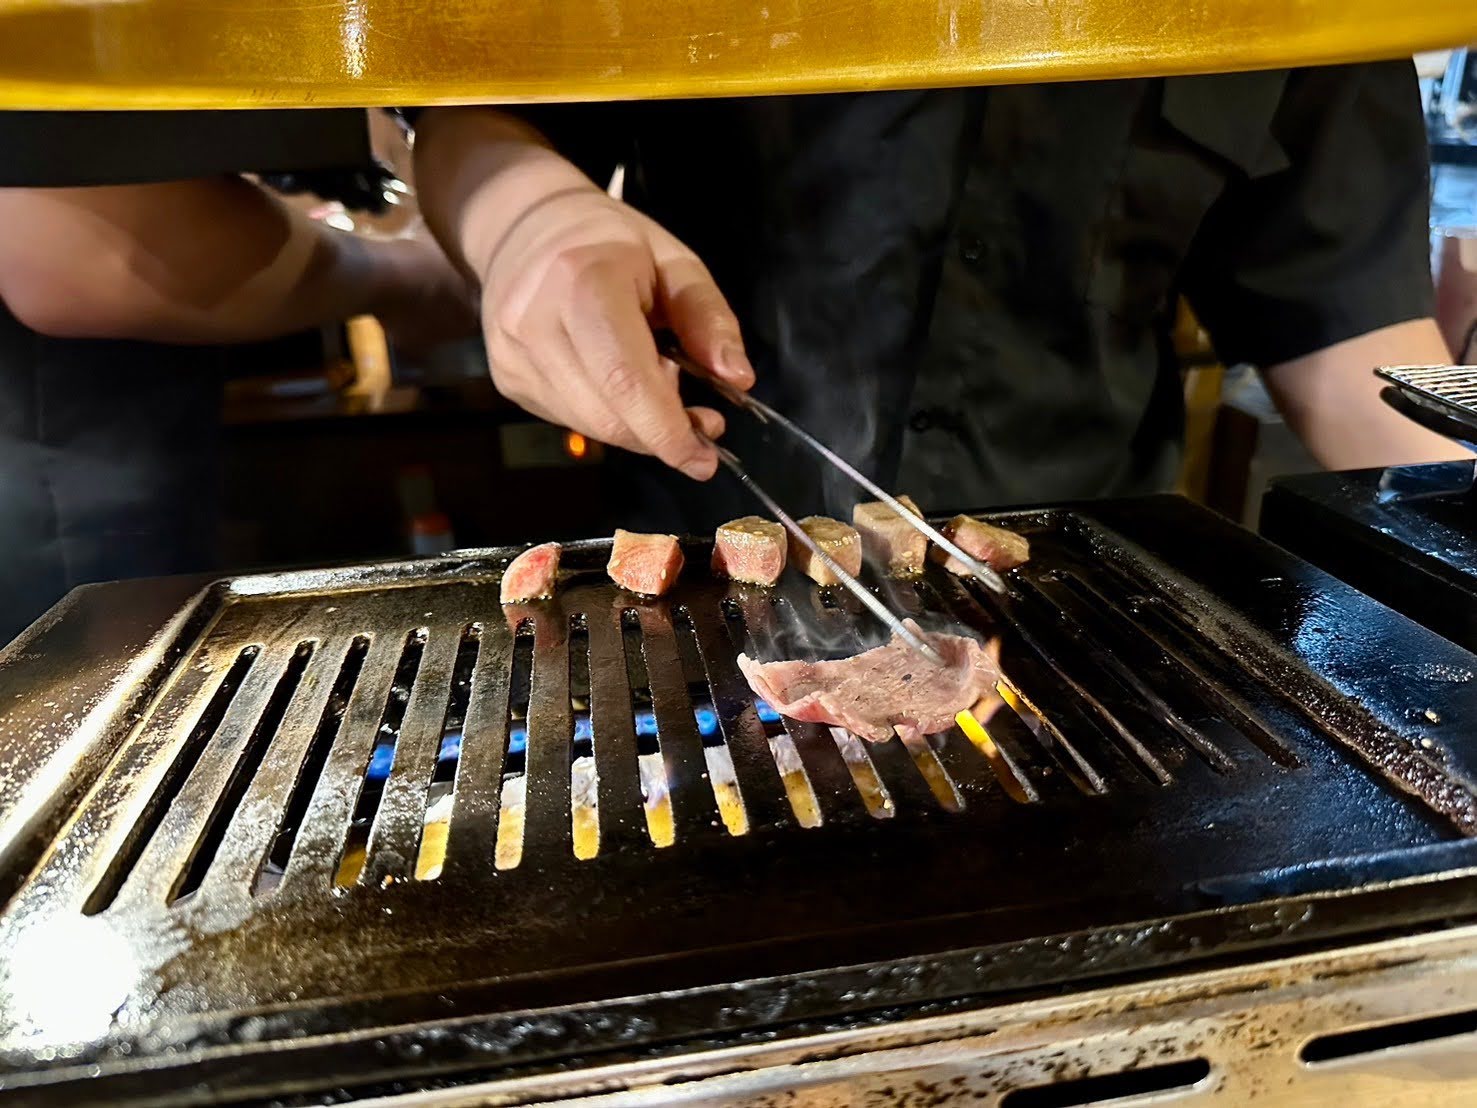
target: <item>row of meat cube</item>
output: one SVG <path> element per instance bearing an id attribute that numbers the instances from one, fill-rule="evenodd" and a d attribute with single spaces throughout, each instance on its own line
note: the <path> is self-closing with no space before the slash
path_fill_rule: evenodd
<path id="1" fill-rule="evenodd" d="M 852 524 L 817 515 L 798 520 L 800 527 L 837 565 L 853 576 L 860 573 L 864 556 L 893 576 L 906 577 L 920 573 L 929 554 L 929 540 L 881 501 L 856 505 Z M 777 582 L 788 563 L 824 587 L 840 581 L 809 548 L 791 537 L 779 523 L 750 515 L 722 525 L 716 530 L 711 565 L 715 573 L 743 583 L 768 586 Z M 685 561 L 678 538 L 672 535 L 635 533 L 617 529 L 606 571 L 618 586 L 649 597 L 664 594 L 676 581 Z M 965 552 L 1002 572 L 1021 564 L 1030 556 L 1026 538 L 966 515 L 957 515 L 940 530 Z M 553 595 L 562 547 L 556 542 L 533 547 L 514 559 L 502 576 L 501 602 L 517 603 Z M 957 575 L 967 573 L 965 566 L 940 548 L 931 556 Z M 905 496 L 897 498 L 916 515 L 921 515 L 913 501 Z"/>
<path id="2" fill-rule="evenodd" d="M 797 521 L 808 537 L 842 569 L 853 577 L 860 572 L 864 557 L 893 576 L 904 577 L 919 575 L 929 554 L 929 539 L 883 502 L 868 502 L 855 506 L 852 525 L 828 517 L 812 516 Z M 712 563 L 713 572 L 744 583 L 774 585 L 788 562 L 823 587 L 840 583 L 828 565 L 776 523 L 753 515 L 723 525 L 716 531 Z M 961 514 L 943 526 L 942 532 L 968 553 L 1002 571 L 1024 563 L 1030 555 L 1028 541 L 1020 535 Z M 966 573 L 964 566 L 939 548 L 932 555 L 954 573 Z M 915 503 L 907 496 L 897 498 L 910 512 L 922 516 Z"/>

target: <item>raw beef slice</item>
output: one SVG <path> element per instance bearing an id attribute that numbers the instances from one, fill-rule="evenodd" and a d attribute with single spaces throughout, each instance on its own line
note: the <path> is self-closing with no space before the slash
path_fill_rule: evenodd
<path id="1" fill-rule="evenodd" d="M 716 531 L 711 566 L 714 573 L 742 582 L 768 586 L 777 582 L 786 564 L 787 535 L 782 525 L 758 516 L 746 516 L 721 525 Z"/>
<path id="2" fill-rule="evenodd" d="M 553 596 L 562 550 L 560 543 L 550 542 L 532 547 L 517 556 L 504 571 L 501 581 L 500 592 L 501 604 L 511 604 Z"/>
<path id="3" fill-rule="evenodd" d="M 819 662 L 785 661 L 759 663 L 741 654 L 737 662 L 754 692 L 779 712 L 795 720 L 840 726 L 872 741 L 885 741 L 897 729 L 900 733 L 929 734 L 950 729 L 958 712 L 995 699 L 995 687 L 999 680 L 998 639 L 986 647 L 974 639 L 953 634 L 924 632 L 912 621 L 906 621 L 911 630 L 925 638 L 946 660 L 942 669 L 922 656 L 897 635 L 887 644 L 849 658 Z"/>
<path id="4" fill-rule="evenodd" d="M 616 529 L 607 571 L 617 585 L 630 591 L 650 596 L 662 595 L 675 583 L 684 564 L 684 560 L 678 539 L 673 535 L 636 533 Z"/>

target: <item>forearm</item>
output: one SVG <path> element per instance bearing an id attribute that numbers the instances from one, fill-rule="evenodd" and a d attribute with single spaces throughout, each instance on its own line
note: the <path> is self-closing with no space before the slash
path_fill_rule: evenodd
<path id="1" fill-rule="evenodd" d="M 236 178 L 213 178 L 160 184 L 79 189 L 0 190 L 0 297 L 17 317 L 38 331 L 63 337 L 136 339 L 185 343 L 229 343 L 263 339 L 378 310 L 394 298 L 401 283 L 401 243 L 366 241 L 319 224 L 247 181 Z"/>
<path id="2" fill-rule="evenodd" d="M 1381 365 L 1449 363 L 1451 357 L 1433 321 L 1426 319 L 1402 323 L 1370 333 L 1266 370 L 1263 375 L 1274 400 L 1286 420 L 1321 464 L 1330 469 L 1353 469 L 1472 457 L 1463 448 L 1427 430 L 1393 410 L 1380 399 L 1382 383 L 1371 371 Z"/>
<path id="3" fill-rule="evenodd" d="M 529 215 L 566 195 L 598 187 L 581 170 L 553 150 L 541 134 L 522 120 L 489 107 L 431 108 L 416 123 L 415 168 L 423 217 L 449 257 L 471 277 L 485 281 L 504 243 Z"/>

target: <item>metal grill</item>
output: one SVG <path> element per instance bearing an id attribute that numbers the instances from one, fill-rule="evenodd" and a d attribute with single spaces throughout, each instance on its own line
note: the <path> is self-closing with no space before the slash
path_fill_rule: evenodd
<path id="1" fill-rule="evenodd" d="M 242 578 L 206 594 L 210 620 L 4 911 L 0 942 L 12 958 L 98 959 L 96 992 L 48 1025 L 11 993 L 2 1059 L 27 1080 L 64 1080 L 94 1066 L 141 1074 L 176 1057 L 401 1023 L 520 1011 L 798 974 L 779 996 L 701 1010 L 712 1027 L 789 1018 L 817 1000 L 819 970 L 1248 905 L 1369 878 L 1393 850 L 1459 850 L 1477 824 L 1477 796 L 1433 724 L 1352 699 L 1308 659 L 1332 652 L 1369 669 L 1374 643 L 1343 640 L 1351 611 L 1312 597 L 1296 627 L 1257 625 L 1105 526 L 1069 512 L 1019 516 L 1037 556 L 1013 577 L 1007 622 L 986 595 L 934 568 L 918 583 L 872 582 L 893 605 L 924 621 L 1002 637 L 1008 707 L 990 722 L 992 743 L 981 749 L 956 729 L 909 748 L 780 718 L 754 697 L 735 666 L 736 654 L 850 653 L 870 643 L 871 626 L 849 599 L 793 581 L 772 594 L 709 580 L 702 544 L 689 551 L 689 572 L 669 599 L 641 602 L 604 579 L 605 542 L 573 544 L 555 600 L 505 609 L 496 602 L 502 552 L 429 566 Z M 538 1022 L 483 1050 L 504 1060 L 567 1051 L 590 1024 L 556 1034 Z M 672 1036 L 682 1024 L 649 1016 L 607 1022 L 608 1041 Z M 880 977 L 824 1004 L 865 1008 L 895 1001 L 899 980 Z M 1031 981 L 1083 973 L 1081 951 L 1064 944 Z M 1477 718 L 1477 695 L 1456 685 L 1441 708 L 1455 727 Z M 1143 935 L 1093 969 L 1169 956 Z M 916 999 L 962 986 L 916 978 L 901 994 Z M 981 983 L 977 968 L 964 992 L 1023 983 L 1004 969 Z M 1422 653 L 1466 654 L 1398 628 Z M 1252 576 L 1271 595 L 1282 577 Z"/>
<path id="2" fill-rule="evenodd" d="M 1390 382 L 1407 394 L 1426 402 L 1451 417 L 1469 426 L 1477 419 L 1477 366 L 1419 366 L 1382 368 L 1375 370 L 1378 376 Z"/>

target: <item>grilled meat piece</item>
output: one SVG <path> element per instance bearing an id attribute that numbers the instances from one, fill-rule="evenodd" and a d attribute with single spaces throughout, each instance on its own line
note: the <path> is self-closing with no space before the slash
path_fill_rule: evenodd
<path id="1" fill-rule="evenodd" d="M 787 535 L 782 525 L 758 516 L 746 516 L 721 525 L 716 531 L 711 566 L 714 573 L 742 582 L 768 586 L 777 582 L 786 565 Z"/>
<path id="2" fill-rule="evenodd" d="M 861 536 L 864 552 L 868 558 L 884 566 L 891 576 L 902 577 L 915 576 L 923 570 L 929 544 L 927 536 L 912 527 L 883 501 L 859 503 L 854 509 L 853 524 Z M 905 494 L 896 498 L 917 517 L 922 515 L 916 504 Z"/>
<path id="3" fill-rule="evenodd" d="M 862 562 L 862 547 L 860 535 L 856 529 L 840 521 L 826 517 L 812 516 L 798 520 L 799 525 L 821 549 L 825 551 L 842 569 L 853 576 L 859 574 Z M 792 537 L 790 541 L 790 560 L 794 566 L 819 584 L 825 586 L 838 584 L 839 580 L 824 563 L 805 546 Z"/>
<path id="4" fill-rule="evenodd" d="M 1004 572 L 1028 561 L 1030 554 L 1029 542 L 1026 538 L 1012 531 L 985 523 L 970 516 L 961 514 L 956 516 L 941 528 L 942 532 L 971 556 L 988 564 L 998 572 Z M 959 560 L 936 546 L 930 556 L 955 575 L 966 576 L 969 571 Z"/>
<path id="5" fill-rule="evenodd" d="M 502 575 L 500 590 L 501 603 L 505 605 L 553 596 L 562 550 L 560 543 L 548 542 L 529 548 L 514 558 Z"/>
<path id="6" fill-rule="evenodd" d="M 676 581 L 685 561 L 678 539 L 673 535 L 637 533 L 616 529 L 607 571 L 611 579 L 622 588 L 648 596 L 657 596 L 666 592 Z"/>
<path id="7" fill-rule="evenodd" d="M 913 621 L 906 621 L 911 630 L 925 638 L 947 661 L 943 669 L 924 659 L 898 635 L 887 644 L 849 658 L 819 662 L 783 661 L 760 663 L 740 654 L 738 664 L 754 692 L 778 711 L 795 720 L 840 726 L 872 741 L 885 741 L 897 730 L 903 734 L 930 734 L 950 728 L 958 711 L 971 709 L 983 701 L 993 701 L 999 676 L 997 639 L 986 648 L 974 639 L 951 634 L 923 632 Z"/>

